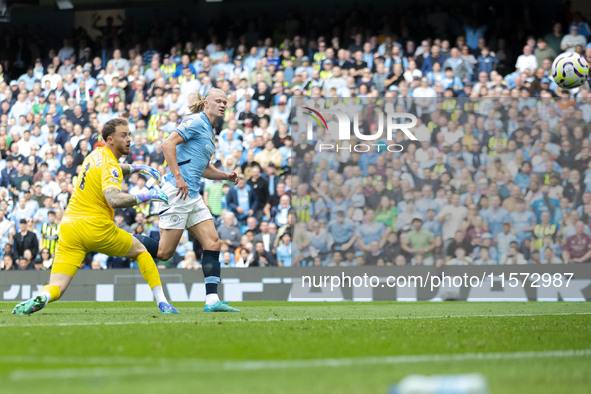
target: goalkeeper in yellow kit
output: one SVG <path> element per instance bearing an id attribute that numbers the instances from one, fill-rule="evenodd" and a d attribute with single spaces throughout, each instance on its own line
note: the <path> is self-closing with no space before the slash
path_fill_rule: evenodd
<path id="1" fill-rule="evenodd" d="M 45 285 L 38 296 L 17 305 L 13 310 L 13 314 L 26 315 L 39 311 L 49 302 L 56 301 L 63 295 L 84 258 L 88 252 L 97 252 L 113 256 L 124 257 L 136 260 L 143 276 L 152 289 L 156 301 L 162 313 L 179 313 L 176 309 L 168 303 L 163 291 L 157 267 L 144 245 L 129 233 L 118 228 L 113 221 L 114 209 L 130 207 L 150 200 L 168 202 L 166 195 L 161 191 L 152 189 L 148 192 L 136 196 L 121 192 L 122 177 L 134 172 L 142 172 L 160 180 L 161 174 L 150 166 L 119 164 L 118 160 L 130 152 L 131 137 L 127 120 L 117 118 L 109 121 L 103 127 L 102 136 L 107 146 L 96 149 L 85 159 L 71 198 L 61 223 L 57 248 L 53 263 L 49 284 Z"/>

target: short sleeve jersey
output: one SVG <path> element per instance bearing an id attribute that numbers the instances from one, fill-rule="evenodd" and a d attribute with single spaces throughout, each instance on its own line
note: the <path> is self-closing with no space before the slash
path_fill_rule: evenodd
<path id="1" fill-rule="evenodd" d="M 72 196 L 64 216 L 71 218 L 102 218 L 112 221 L 114 217 L 114 211 L 104 196 L 103 191 L 112 188 L 120 190 L 123 178 L 121 167 L 110 149 L 106 147 L 100 147 L 92 152 L 84 161 L 82 165 L 82 172 L 77 178 Z"/>
<path id="2" fill-rule="evenodd" d="M 177 157 L 177 162 L 182 176 L 188 186 L 190 198 L 198 198 L 202 173 L 208 165 L 212 156 L 215 152 L 214 135 L 213 127 L 205 113 L 201 112 L 186 117 L 175 131 L 183 138 L 184 142 L 177 145 L 176 149 Z M 165 181 L 169 182 L 176 186 L 176 182 L 172 173 L 168 172 L 165 177 Z"/>

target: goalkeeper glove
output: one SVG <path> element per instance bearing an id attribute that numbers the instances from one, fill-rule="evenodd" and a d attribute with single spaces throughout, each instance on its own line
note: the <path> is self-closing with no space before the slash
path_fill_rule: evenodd
<path id="1" fill-rule="evenodd" d="M 135 195 L 136 199 L 138 205 L 144 202 L 153 201 L 160 201 L 165 203 L 168 204 L 168 198 L 166 194 L 160 190 L 156 189 L 149 189 L 149 191 L 145 193 L 142 193 Z"/>
<path id="2" fill-rule="evenodd" d="M 153 178 L 159 183 L 161 182 L 161 175 L 159 171 L 149 166 L 140 164 L 131 164 L 130 166 L 132 170 L 132 173 L 137 172 L 147 175 Z"/>

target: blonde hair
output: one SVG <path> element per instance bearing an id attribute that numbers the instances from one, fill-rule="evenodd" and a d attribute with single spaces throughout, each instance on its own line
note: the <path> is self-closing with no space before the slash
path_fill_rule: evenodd
<path id="1" fill-rule="evenodd" d="M 193 113 L 198 113 L 203 111 L 205 104 L 205 98 L 202 98 L 200 94 L 198 93 L 197 92 L 195 102 L 189 106 L 190 111 Z M 207 93 L 206 96 L 207 98 Z"/>
<path id="2" fill-rule="evenodd" d="M 189 107 L 190 111 L 193 113 L 198 113 L 203 111 L 205 106 L 205 100 L 213 93 L 220 93 L 225 96 L 225 93 L 220 89 L 216 88 L 213 88 L 209 89 L 204 98 L 203 96 L 203 99 L 199 93 L 195 93 L 196 99 Z"/>

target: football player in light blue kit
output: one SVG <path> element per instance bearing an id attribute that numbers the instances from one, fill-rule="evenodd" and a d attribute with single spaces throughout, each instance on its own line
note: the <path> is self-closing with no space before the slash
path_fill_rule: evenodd
<path id="1" fill-rule="evenodd" d="M 162 148 L 169 169 L 162 190 L 168 196 L 168 204 L 160 204 L 160 241 L 156 247 L 157 241 L 145 238 L 141 239 L 151 253 L 157 252 L 156 257 L 161 260 L 167 260 L 172 257 L 178 245 L 184 230 L 187 229 L 201 244 L 203 248 L 202 267 L 205 279 L 206 295 L 205 312 L 239 312 L 220 300 L 217 293 L 217 287 L 220 282 L 220 267 L 219 256 L 221 243 L 210 212 L 199 194 L 200 185 L 202 177 L 214 180 L 227 180 L 236 184 L 239 180 L 238 174 L 234 172 L 227 173 L 216 169 L 209 161 L 215 152 L 214 133 L 213 125 L 223 117 L 227 103 L 226 95 L 222 90 L 213 88 L 203 98 L 199 97 L 190 107 L 192 114 L 186 117 L 179 126 L 164 142 Z"/>

